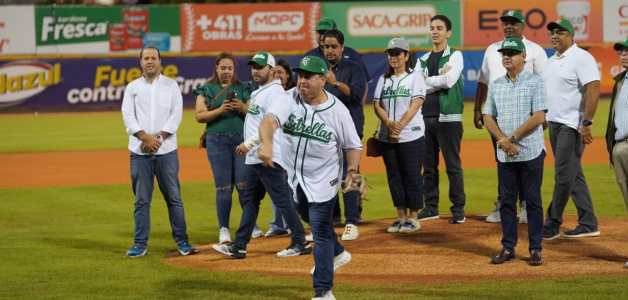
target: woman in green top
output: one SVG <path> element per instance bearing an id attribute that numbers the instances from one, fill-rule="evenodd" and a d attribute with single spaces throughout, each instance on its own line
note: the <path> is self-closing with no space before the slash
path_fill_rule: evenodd
<path id="1" fill-rule="evenodd" d="M 245 185 L 244 171 L 245 165 L 245 157 L 238 156 L 235 151 L 236 147 L 243 142 L 243 130 L 244 120 L 247 109 L 246 103 L 250 97 L 252 86 L 250 82 L 242 83 L 235 73 L 235 58 L 231 53 L 223 52 L 217 57 L 213 77 L 205 84 L 196 88 L 196 120 L 200 123 L 207 123 L 206 148 L 208 157 L 214 177 L 216 189 L 216 203 L 220 232 L 219 239 L 220 243 L 231 242 L 229 230 L 229 220 L 232 203 L 232 196 L 234 185 L 238 192 L 240 203 Z M 232 99 L 227 100 L 228 96 L 232 96 Z M 261 232 L 256 225 L 256 231 Z"/>

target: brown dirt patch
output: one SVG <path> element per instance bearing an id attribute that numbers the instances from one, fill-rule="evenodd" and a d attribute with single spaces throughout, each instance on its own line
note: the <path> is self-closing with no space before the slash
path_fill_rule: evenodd
<path id="1" fill-rule="evenodd" d="M 485 215 L 468 216 L 464 224 L 451 226 L 446 219 L 421 222 L 423 228 L 412 234 L 389 234 L 384 231 L 393 219 L 370 221 L 360 225 L 360 236 L 356 241 L 341 242 L 352 255 L 352 261 L 335 272 L 336 282 L 360 282 L 365 280 L 383 283 L 406 281 L 427 284 L 439 284 L 464 281 L 541 279 L 556 277 L 570 277 L 586 275 L 628 276 L 628 270 L 622 267 L 628 258 L 625 246 L 628 242 L 628 236 L 623 233 L 628 226 L 628 219 L 600 218 L 601 237 L 570 239 L 562 237 L 552 241 L 543 241 L 543 257 L 546 263 L 539 267 L 532 267 L 527 264 L 529 257 L 528 250 L 527 227 L 524 223 L 519 226 L 519 242 L 516 261 L 498 265 L 490 265 L 490 258 L 498 253 L 501 248 L 501 225 L 484 222 Z M 289 258 L 277 258 L 275 253 L 286 247 L 290 242 L 288 237 L 260 238 L 252 240 L 247 249 L 247 258 L 242 260 L 232 259 L 213 250 L 211 244 L 198 246 L 201 254 L 183 257 L 176 252 L 171 253 L 165 260 L 169 264 L 216 272 L 241 272 L 272 276 L 309 278 L 309 271 L 314 265 L 312 255 Z M 570 230 L 578 224 L 576 216 L 566 215 L 563 230 Z M 342 234 L 342 228 L 335 228 L 338 234 Z"/>
<path id="2" fill-rule="evenodd" d="M 112 184 L 130 183 L 129 168 L 129 150 L 103 150 L 101 151 L 76 151 L 25 153 L 10 153 L 0 154 L 0 188 L 43 187 Z M 179 147 L 180 173 L 179 177 L 181 181 L 203 181 L 214 179 L 204 150 L 200 150 L 195 147 Z M 461 150 L 462 165 L 463 169 L 496 168 L 494 157 L 489 141 L 472 141 L 462 141 Z M 583 159 L 583 164 L 609 164 L 605 141 L 601 138 L 597 138 L 592 145 L 587 146 Z M 361 169 L 364 174 L 384 173 L 385 169 L 382 159 L 363 156 L 361 164 Z M 553 166 L 554 160 L 550 150 L 545 160 L 545 166 Z M 444 170 L 445 166 L 441 156 L 440 170 Z M 546 149 L 550 149 L 548 142 Z"/>

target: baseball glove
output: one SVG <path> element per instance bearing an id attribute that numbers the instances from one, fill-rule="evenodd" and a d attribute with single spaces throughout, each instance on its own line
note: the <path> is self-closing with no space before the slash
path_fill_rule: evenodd
<path id="1" fill-rule="evenodd" d="M 347 193 L 353 191 L 357 191 L 360 195 L 359 199 L 358 204 L 361 208 L 364 200 L 368 200 L 366 199 L 367 187 L 369 187 L 366 179 L 363 175 L 353 171 L 354 172 L 349 172 L 344 183 L 343 189 L 343 193 Z"/>

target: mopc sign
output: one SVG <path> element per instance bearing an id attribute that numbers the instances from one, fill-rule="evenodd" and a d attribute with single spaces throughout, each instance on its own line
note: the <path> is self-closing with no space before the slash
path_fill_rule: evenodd
<path id="1" fill-rule="evenodd" d="M 623 41 L 628 34 L 628 0 L 604 0 L 603 4 L 604 14 L 604 42 L 610 43 L 614 43 L 619 41 Z"/>
<path id="2" fill-rule="evenodd" d="M 453 46 L 460 46 L 460 3 L 451 1 L 416 2 L 389 1 L 391 2 L 356 2 L 323 4 L 323 16 L 334 20 L 340 30 L 344 32 L 346 44 L 358 49 L 378 49 L 385 48 L 389 40 L 394 37 L 405 37 L 411 47 L 431 47 L 431 41 L 429 35 L 430 20 L 434 15 L 441 14 L 447 15 L 452 20 L 452 35 L 449 40 L 449 44 Z"/>
<path id="3" fill-rule="evenodd" d="M 21 6 L 1 6 L 0 11 L 0 55 L 7 54 L 35 54 L 35 39 L 34 16 L 34 6 L 30 5 L 23 5 Z"/>

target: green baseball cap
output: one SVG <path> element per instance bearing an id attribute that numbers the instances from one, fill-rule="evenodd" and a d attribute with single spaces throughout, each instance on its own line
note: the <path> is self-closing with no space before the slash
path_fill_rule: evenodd
<path id="1" fill-rule="evenodd" d="M 325 75 L 327 74 L 327 63 L 318 57 L 314 56 L 307 56 L 302 58 L 300 62 L 298 67 L 292 68 L 292 71 L 296 72 L 301 71 L 320 74 Z"/>
<path id="2" fill-rule="evenodd" d="M 502 43 L 502 45 L 498 52 L 502 52 L 504 50 L 512 50 L 524 53 L 526 50 L 525 46 L 523 42 L 517 38 L 506 38 Z"/>
<path id="3" fill-rule="evenodd" d="M 275 60 L 273 56 L 270 53 L 266 52 L 261 52 L 257 54 L 252 58 L 252 59 L 247 62 L 247 65 L 251 65 L 255 63 L 263 67 L 264 66 L 269 65 L 274 68 L 275 66 Z"/>
<path id="4" fill-rule="evenodd" d="M 556 28 L 558 28 L 569 32 L 570 34 L 575 36 L 575 32 L 573 26 L 570 21 L 561 18 L 554 22 L 549 22 L 546 28 L 551 31 Z"/>
<path id="5" fill-rule="evenodd" d="M 622 50 L 623 47 L 628 48 L 628 35 L 624 40 L 623 42 L 619 42 L 614 44 L 614 50 L 618 51 Z"/>
<path id="6" fill-rule="evenodd" d="M 514 19 L 517 21 L 523 23 L 521 24 L 525 24 L 525 20 L 521 12 L 516 10 L 508 10 L 510 11 L 506 11 L 500 18 L 501 21 L 505 21 L 509 19 Z"/>
<path id="7" fill-rule="evenodd" d="M 323 30 L 327 30 L 336 29 L 336 24 L 332 19 L 326 18 L 321 18 L 317 23 L 316 27 L 316 31 Z"/>

